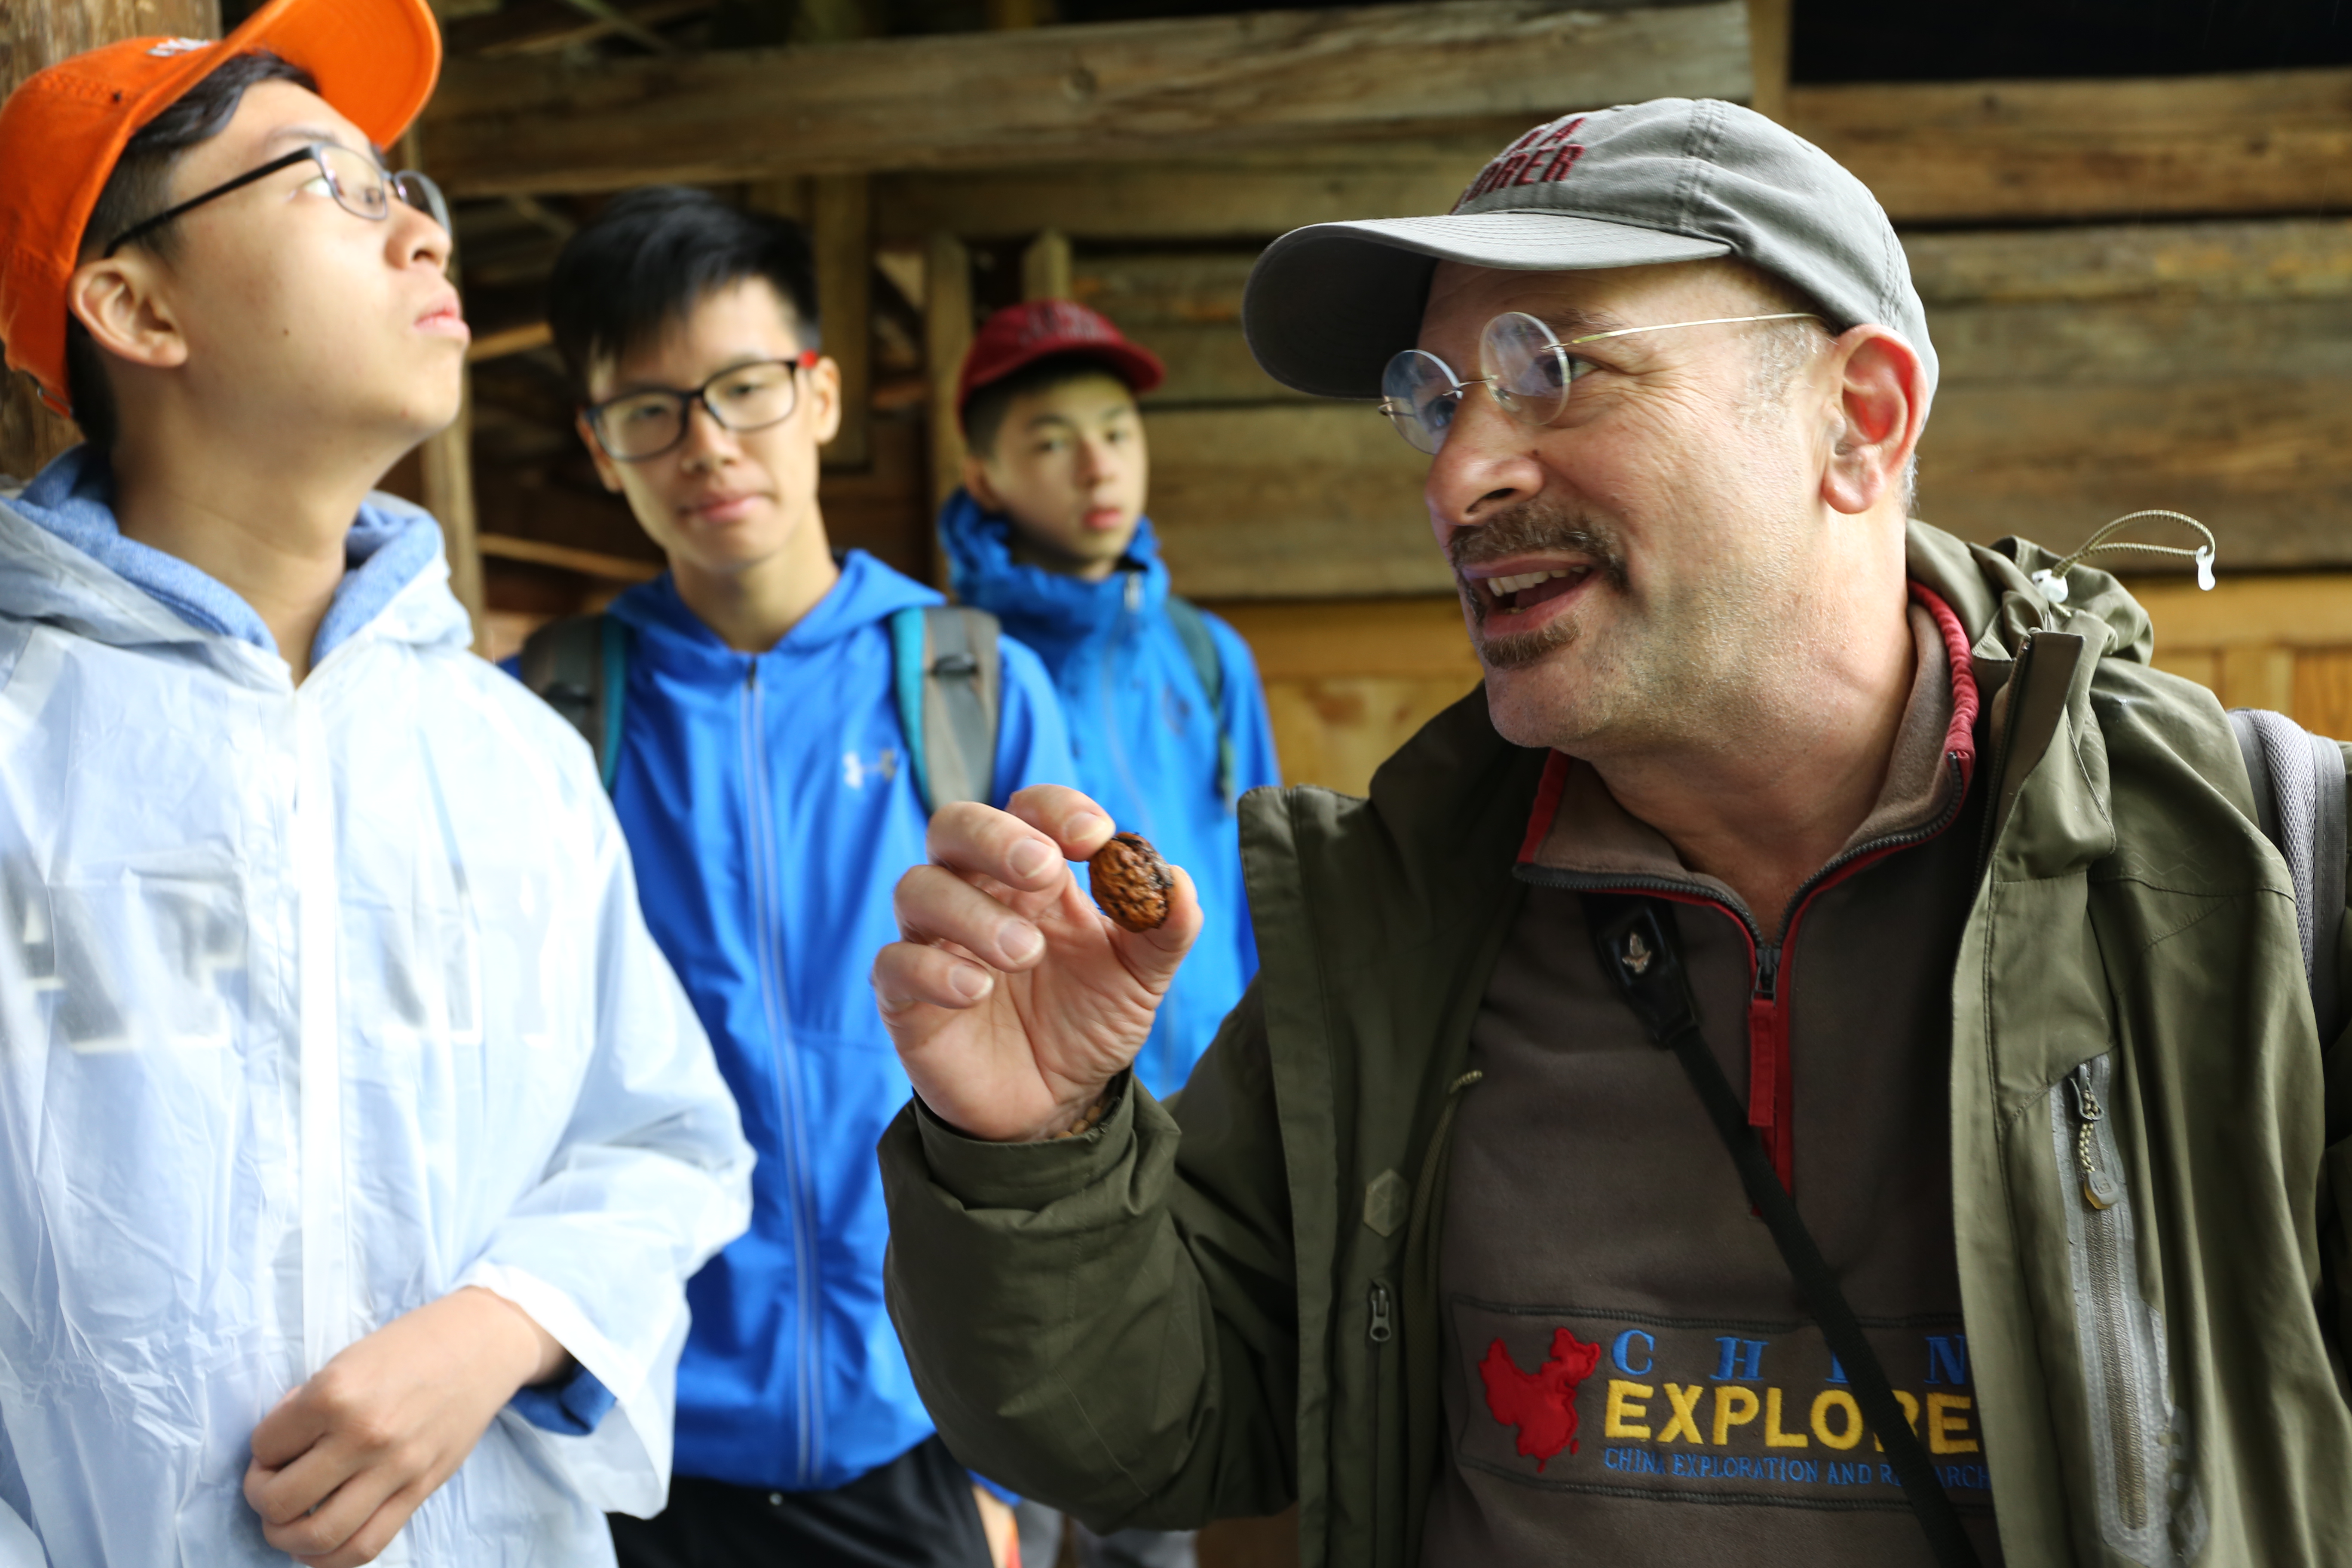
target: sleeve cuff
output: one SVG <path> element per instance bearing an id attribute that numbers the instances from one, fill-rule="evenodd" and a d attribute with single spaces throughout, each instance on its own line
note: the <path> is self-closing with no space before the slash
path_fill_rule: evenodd
<path id="1" fill-rule="evenodd" d="M 509 1402 L 509 1406 L 531 1426 L 560 1436 L 584 1436 L 592 1435 L 616 1403 L 614 1394 L 598 1379 L 583 1366 L 562 1383 L 520 1388 Z"/>
<path id="2" fill-rule="evenodd" d="M 989 1142 L 966 1137 L 939 1117 L 916 1096 L 916 1118 L 925 1158 L 934 1182 L 969 1208 L 1038 1209 L 1100 1180 L 1126 1156 L 1134 1138 L 1135 1100 L 1140 1091 L 1129 1073 L 1114 1082 L 1112 1103 L 1094 1128 L 1083 1135 L 1026 1143 Z"/>

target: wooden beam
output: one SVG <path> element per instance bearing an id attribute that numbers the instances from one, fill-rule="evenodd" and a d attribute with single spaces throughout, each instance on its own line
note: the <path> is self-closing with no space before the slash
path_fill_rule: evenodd
<path id="1" fill-rule="evenodd" d="M 927 249 L 925 274 L 925 357 L 930 393 L 929 403 L 930 491 L 934 510 L 961 483 L 964 450 L 956 398 L 957 380 L 975 329 L 970 250 L 952 234 L 931 235 Z"/>
<path id="2" fill-rule="evenodd" d="M 1454 586 L 1451 571 L 1433 537 L 1421 493 L 1429 461 L 1402 442 L 1368 404 L 1325 402 L 1250 407 L 1155 410 L 1146 418 L 1152 456 L 1151 512 L 1177 590 L 1193 598 L 1301 598 L 1445 593 Z"/>
<path id="3" fill-rule="evenodd" d="M 873 252 L 870 196 L 865 175 L 822 175 L 812 181 L 813 236 L 823 345 L 841 372 L 842 418 L 838 432 L 823 454 L 827 464 L 858 468 L 868 462 L 872 375 L 871 328 Z"/>
<path id="4" fill-rule="evenodd" d="M 1748 0 L 1753 85 L 1749 101 L 1751 108 L 1783 124 L 1788 119 L 1792 0 Z"/>
<path id="5" fill-rule="evenodd" d="M 471 376 L 457 418 L 447 427 L 428 438 L 420 450 L 425 506 L 440 524 L 449 569 L 451 590 L 468 615 L 474 632 L 474 647 L 478 653 L 487 648 L 486 606 L 469 444 Z"/>
<path id="6" fill-rule="evenodd" d="M 2331 68 L 2140 79 L 1796 87 L 1789 92 L 1790 125 L 1865 180 L 1897 223 L 2352 210 L 2352 69 Z"/>
<path id="7" fill-rule="evenodd" d="M 1023 296 L 1025 300 L 1066 300 L 1073 297 L 1073 250 L 1068 237 L 1058 229 L 1048 228 L 1037 236 L 1024 250 L 1022 258 Z"/>
<path id="8" fill-rule="evenodd" d="M 656 563 L 531 539 L 482 532 L 477 542 L 481 556 L 557 567 L 598 579 L 628 583 L 648 581 L 659 575 L 664 567 Z"/>
<path id="9" fill-rule="evenodd" d="M 1507 115 L 1528 121 L 1570 110 L 1675 93 L 1744 98 L 1751 89 L 1744 0 L 1624 9 L 1577 9 L 1560 0 L 1445 0 L 1433 4 L 1241 15 L 843 43 L 589 64 L 556 58 L 450 61 L 424 125 L 429 165 L 446 189 L 463 195 L 615 189 L 654 181 L 740 181 L 792 174 L 1192 155 L 1376 128 L 1433 128 Z"/>
<path id="10" fill-rule="evenodd" d="M 552 343 L 551 331 L 548 323 L 541 321 L 527 323 L 475 337 L 468 345 L 465 358 L 471 363 L 530 351 Z"/>
<path id="11" fill-rule="evenodd" d="M 1187 161 L 1042 164 L 944 174 L 905 172 L 877 176 L 877 234 L 884 243 L 916 241 L 936 228 L 987 239 L 1014 238 L 1051 228 L 1090 241 L 1239 239 L 1261 243 L 1293 227 L 1316 222 L 1444 213 L 1487 159 L 1528 128 L 1529 117 L 1516 116 L 1444 136 L 1305 146 L 1276 153 L 1242 151 L 1212 163 Z"/>

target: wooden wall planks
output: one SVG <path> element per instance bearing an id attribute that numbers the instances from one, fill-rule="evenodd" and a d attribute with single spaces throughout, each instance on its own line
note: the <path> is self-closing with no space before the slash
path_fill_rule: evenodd
<path id="1" fill-rule="evenodd" d="M 453 194 L 611 190 L 656 180 L 732 181 L 796 174 L 1191 156 L 1403 126 L 1429 130 L 1508 115 L 1528 125 L 1565 110 L 1672 93 L 1744 99 L 1751 88 L 1743 0 L 1585 9 L 1551 0 L 1450 0 L 1441 4 L 1293 11 L 890 39 L 578 64 L 559 56 L 451 60 L 424 123 L 428 163 Z"/>

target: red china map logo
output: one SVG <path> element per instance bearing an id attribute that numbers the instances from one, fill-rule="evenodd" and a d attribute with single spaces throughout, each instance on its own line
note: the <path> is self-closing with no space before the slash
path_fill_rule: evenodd
<path id="1" fill-rule="evenodd" d="M 1538 1471 L 1564 1447 L 1572 1454 L 1577 1452 L 1578 1416 L 1573 1404 L 1581 1382 L 1598 1370 L 1601 1346 L 1579 1341 L 1568 1327 L 1556 1329 L 1549 1358 L 1533 1373 L 1522 1373 L 1499 1337 L 1494 1340 L 1479 1367 L 1488 1407 L 1498 1423 L 1517 1427 L 1517 1452 L 1537 1458 Z"/>

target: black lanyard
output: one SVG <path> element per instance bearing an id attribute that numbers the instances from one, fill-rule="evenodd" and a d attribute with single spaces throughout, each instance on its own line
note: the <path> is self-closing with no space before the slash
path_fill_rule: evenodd
<path id="1" fill-rule="evenodd" d="M 1896 1403 L 1891 1383 L 1860 1325 L 1702 1036 L 1681 955 L 1674 908 L 1661 900 L 1587 892 L 1582 898 L 1600 962 L 1656 1047 L 1674 1050 L 1738 1168 L 1744 1189 L 1762 1217 L 1852 1387 L 1868 1426 L 1877 1435 L 1940 1568 L 1979 1568 L 1979 1560 L 1916 1433 Z"/>

